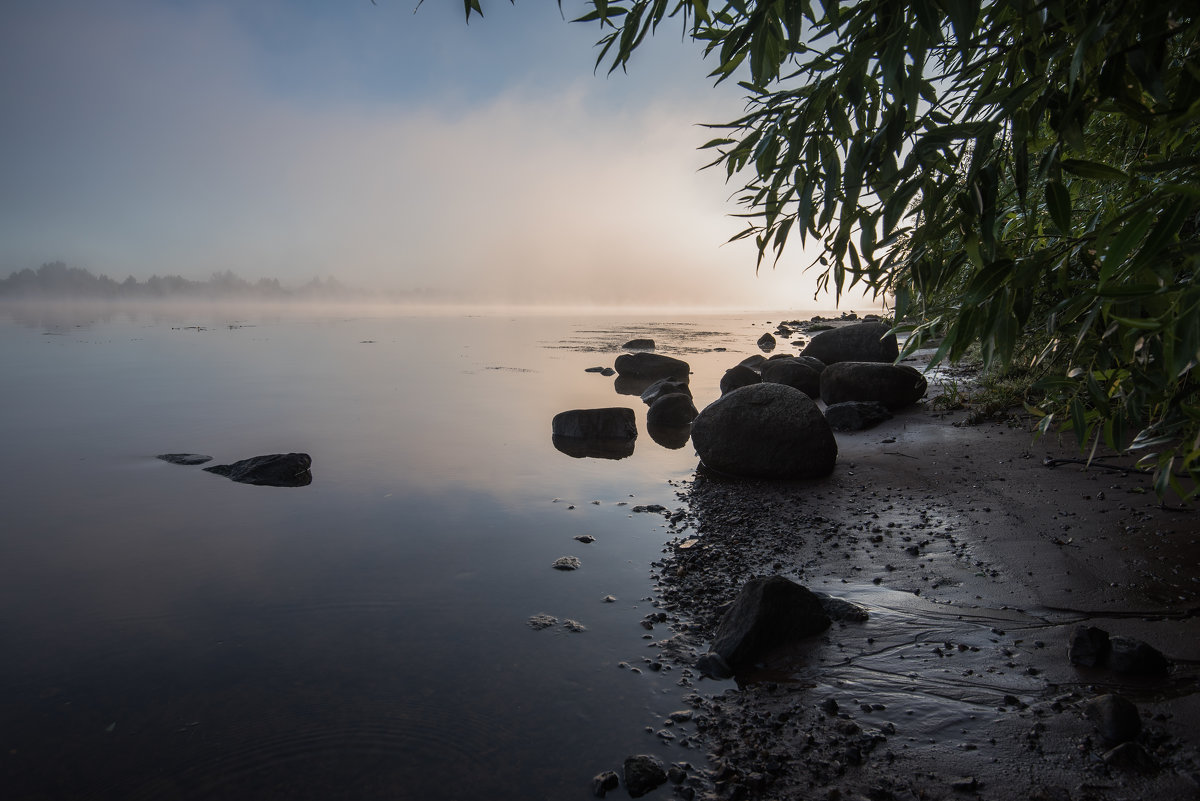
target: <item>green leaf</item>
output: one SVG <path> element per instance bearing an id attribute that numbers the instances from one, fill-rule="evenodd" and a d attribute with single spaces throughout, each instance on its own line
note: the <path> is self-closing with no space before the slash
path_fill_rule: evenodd
<path id="1" fill-rule="evenodd" d="M 1070 194 L 1066 187 L 1059 181 L 1049 181 L 1046 185 L 1046 205 L 1052 221 L 1061 234 L 1066 235 L 1070 233 L 1071 201 Z"/>
<path id="2" fill-rule="evenodd" d="M 1121 180 L 1125 181 L 1129 180 L 1129 175 L 1121 170 L 1102 163 L 1078 159 L 1064 159 L 1059 162 L 1063 170 L 1084 178 L 1099 180 Z"/>
<path id="3" fill-rule="evenodd" d="M 1102 289 L 1114 276 L 1137 245 L 1141 242 L 1153 221 L 1153 217 L 1149 212 L 1143 211 L 1126 222 L 1108 242 L 1102 258 L 1102 264 L 1099 276 L 1099 284 Z"/>

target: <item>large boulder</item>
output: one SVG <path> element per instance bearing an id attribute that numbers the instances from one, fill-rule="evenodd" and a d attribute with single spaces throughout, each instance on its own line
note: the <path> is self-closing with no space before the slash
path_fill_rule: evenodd
<path id="1" fill-rule="evenodd" d="M 760 383 L 762 379 L 760 373 L 744 364 L 739 364 L 727 370 L 719 382 L 720 389 L 723 395 L 745 386 Z"/>
<path id="2" fill-rule="evenodd" d="M 556 414 L 552 420 L 552 436 L 586 440 L 631 440 L 637 437 L 636 417 L 632 409 L 625 407 L 609 407 L 603 408 L 569 410 Z"/>
<path id="3" fill-rule="evenodd" d="M 927 381 L 921 372 L 909 366 L 875 362 L 839 362 L 830 365 L 821 373 L 820 386 L 820 398 L 829 405 L 850 401 L 876 401 L 893 410 L 910 405 L 924 396 L 927 388 Z"/>
<path id="4" fill-rule="evenodd" d="M 647 427 L 652 426 L 660 428 L 676 428 L 688 425 L 694 420 L 698 413 L 695 407 L 691 396 L 683 393 L 674 393 L 661 396 L 647 409 Z"/>
<path id="5" fill-rule="evenodd" d="M 802 362 L 794 358 L 776 359 L 772 358 L 763 364 L 761 370 L 762 381 L 790 386 L 803 392 L 811 398 L 820 398 L 820 379 L 821 371 L 814 369 L 810 364 Z"/>
<path id="6" fill-rule="evenodd" d="M 681 381 L 687 381 L 690 373 L 690 367 L 687 362 L 660 354 L 645 352 L 638 352 L 619 355 L 613 365 L 619 375 L 634 378 L 647 379 L 674 378 Z"/>
<path id="7" fill-rule="evenodd" d="M 760 383 L 733 390 L 702 410 L 693 423 L 692 440 L 704 465 L 715 471 L 743 477 L 781 479 L 815 478 L 831 474 L 836 461 L 837 445 L 830 427 L 815 402 L 799 390 L 780 384 Z"/>
<path id="8" fill-rule="evenodd" d="M 828 365 L 846 361 L 873 362 L 894 362 L 899 354 L 898 342 L 894 334 L 889 333 L 889 327 L 884 323 L 870 322 L 829 329 L 816 334 L 802 351 L 802 355 L 813 357 Z"/>
<path id="9" fill-rule="evenodd" d="M 702 658 L 701 668 L 720 677 L 723 666 L 733 672 L 752 666 L 772 650 L 825 631 L 831 623 L 818 596 L 806 588 L 781 576 L 753 579 L 746 583 L 723 617 L 717 629 L 709 656 Z"/>
<path id="10" fill-rule="evenodd" d="M 293 487 L 307 486 L 313 481 L 310 470 L 312 461 L 310 455 L 305 453 L 287 453 L 258 456 L 225 465 L 218 465 L 202 468 L 207 472 L 226 477 L 236 482 L 262 486 Z"/>

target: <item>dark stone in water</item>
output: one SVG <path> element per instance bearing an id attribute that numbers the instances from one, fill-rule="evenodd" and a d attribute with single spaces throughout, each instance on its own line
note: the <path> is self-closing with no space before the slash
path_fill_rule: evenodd
<path id="1" fill-rule="evenodd" d="M 673 378 L 683 381 L 689 379 L 690 367 L 687 362 L 659 354 L 643 352 L 629 354 L 623 354 L 617 357 L 614 364 L 617 373 L 625 377 L 646 379 Z"/>
<path id="2" fill-rule="evenodd" d="M 648 338 L 634 338 L 622 345 L 624 349 L 633 350 L 655 350 L 655 340 Z"/>
<path id="3" fill-rule="evenodd" d="M 596 775 L 592 782 L 593 792 L 595 796 L 603 798 L 608 791 L 615 789 L 619 786 L 619 779 L 617 775 L 614 771 L 608 770 Z"/>
<path id="4" fill-rule="evenodd" d="M 561 412 L 555 415 L 552 420 L 552 434 L 556 437 L 567 437 L 585 440 L 615 440 L 626 439 L 631 440 L 637 437 L 636 417 L 632 409 L 625 407 L 608 407 L 591 409 L 578 409 Z"/>
<path id="5" fill-rule="evenodd" d="M 660 396 L 650 407 L 647 412 L 647 425 L 662 428 L 677 428 L 687 426 L 694 420 L 698 413 L 689 394 L 679 393 L 673 393 Z"/>
<path id="6" fill-rule="evenodd" d="M 648 755 L 636 755 L 625 758 L 623 768 L 626 788 L 630 796 L 636 798 L 641 796 L 667 782 L 667 775 L 662 762 L 654 756 Z"/>
<path id="7" fill-rule="evenodd" d="M 744 364 L 739 364 L 727 370 L 720 381 L 720 388 L 722 396 L 745 386 L 761 383 L 762 378 L 759 372 Z"/>
<path id="8" fill-rule="evenodd" d="M 173 464 L 191 466 L 202 464 L 210 461 L 214 458 L 207 455 L 183 453 L 169 453 L 157 455 L 156 458 Z"/>
<path id="9" fill-rule="evenodd" d="M 757 341 L 758 347 L 764 351 L 771 351 L 776 347 L 777 343 L 776 339 L 769 333 L 764 333 Z"/>
<path id="10" fill-rule="evenodd" d="M 658 398 L 671 394 L 686 394 L 690 399 L 692 395 L 688 382 L 669 379 L 659 379 L 647 387 L 640 395 L 642 401 L 648 405 L 652 405 Z"/>
<path id="11" fill-rule="evenodd" d="M 204 468 L 205 471 L 226 477 L 236 482 L 262 486 L 295 487 L 306 486 L 312 483 L 311 466 L 311 457 L 305 453 L 289 453 L 258 456 L 226 465 L 220 465 Z"/>

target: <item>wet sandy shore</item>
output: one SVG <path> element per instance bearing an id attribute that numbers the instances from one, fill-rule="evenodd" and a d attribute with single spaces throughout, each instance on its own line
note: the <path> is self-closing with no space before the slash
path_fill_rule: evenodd
<path id="1" fill-rule="evenodd" d="M 657 658 L 679 668 L 692 710 L 661 736 L 681 746 L 673 792 L 685 798 L 838 799 L 1174 799 L 1200 797 L 1200 512 L 1163 509 L 1143 475 L 1069 463 L 1047 466 L 1046 459 L 1078 457 L 1072 442 L 1033 438 L 1020 421 L 961 426 L 965 413 L 937 414 L 922 405 L 868 431 L 839 435 L 839 465 L 829 479 L 802 483 L 730 482 L 701 474 L 678 489 L 683 513 L 672 516 L 675 537 L 655 566 L 657 603 L 667 619 L 655 626 Z M 705 648 L 725 604 L 750 577 L 774 574 L 865 606 L 871 615 L 866 622 L 836 622 L 825 635 L 768 659 L 761 669 L 728 682 L 703 678 L 690 666 Z M 1173 664 L 1167 677 L 1139 678 L 1071 665 L 1066 652 L 1071 632 L 1082 623 L 1143 640 L 1166 654 Z M 1087 700 L 1114 691 L 1136 703 L 1141 717 L 1140 749 L 1115 755 L 1083 713 Z"/>

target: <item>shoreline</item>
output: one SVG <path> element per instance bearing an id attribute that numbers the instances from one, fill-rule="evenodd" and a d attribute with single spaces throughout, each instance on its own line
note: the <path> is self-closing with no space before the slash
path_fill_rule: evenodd
<path id="1" fill-rule="evenodd" d="M 1046 459 L 1076 459 L 1074 444 L 1033 435 L 1011 421 L 961 425 L 968 412 L 932 413 L 927 400 L 872 429 L 838 435 L 838 466 L 829 478 L 804 482 L 730 481 L 698 473 L 677 492 L 686 514 L 669 524 L 675 536 L 653 568 L 656 603 L 673 635 L 653 642 L 661 660 L 679 669 L 692 715 L 664 737 L 686 746 L 674 792 L 685 799 L 853 798 L 1110 799 L 1133 797 L 1193 798 L 1200 790 L 1200 523 L 1195 512 L 1165 510 L 1154 496 L 1148 476 L 1070 463 L 1047 466 Z M 867 623 L 837 623 L 826 633 L 773 656 L 753 675 L 717 683 L 693 670 L 727 604 L 749 578 L 777 574 L 868 608 Z M 1142 640 L 1164 652 L 1174 665 L 1166 679 L 1141 679 L 1075 666 L 1066 657 L 1071 632 L 1081 623 Z M 1154 766 L 1114 758 L 1083 713 L 1087 700 L 1114 691 L 1136 702 L 1144 726 L 1138 742 Z M 707 768 L 694 767 L 686 758 L 707 752 Z"/>

